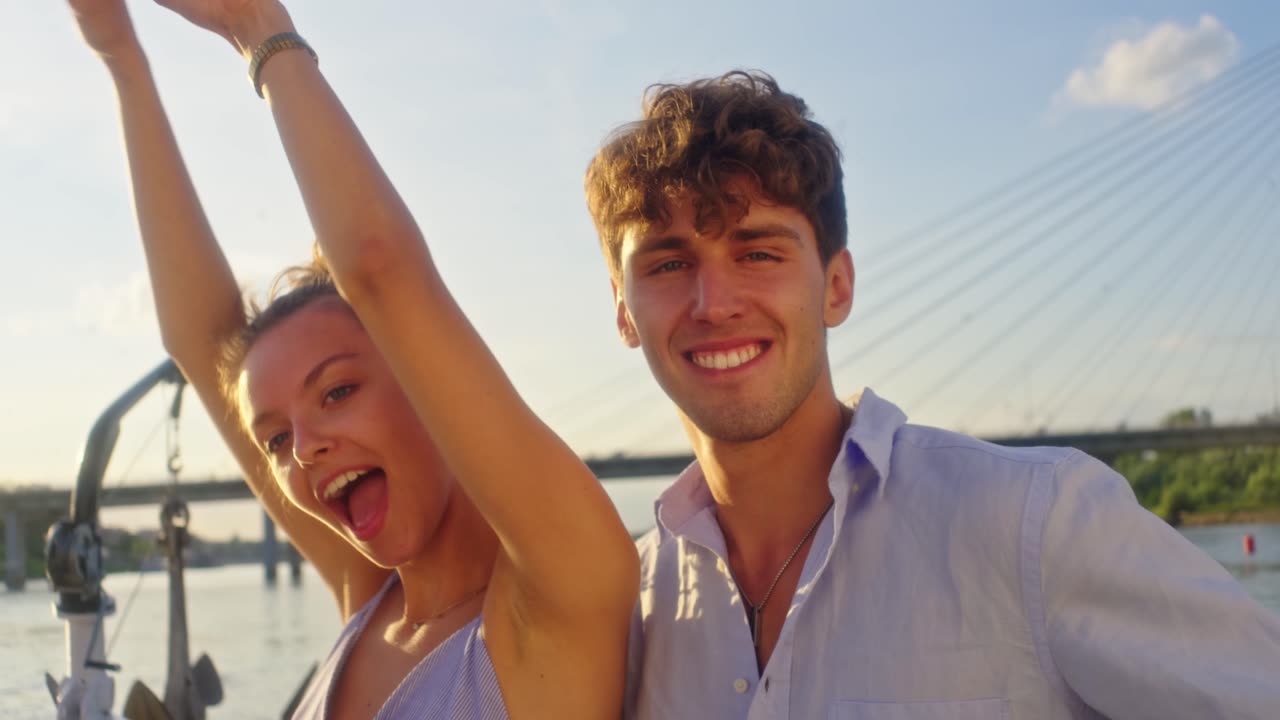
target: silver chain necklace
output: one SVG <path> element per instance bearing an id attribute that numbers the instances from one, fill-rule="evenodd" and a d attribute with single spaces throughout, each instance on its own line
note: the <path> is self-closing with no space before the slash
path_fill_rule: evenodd
<path id="1" fill-rule="evenodd" d="M 415 631 L 427 624 L 433 621 L 437 620 L 471 600 L 483 592 L 487 589 L 488 582 L 479 588 L 469 593 L 453 604 L 429 617 L 419 621 L 410 621 L 410 625 Z"/>
<path id="2" fill-rule="evenodd" d="M 818 526 L 834 504 L 833 498 L 816 518 L 782 565 L 759 604 L 752 603 L 734 576 L 733 579 L 738 588 L 739 593 L 748 611 L 747 617 L 753 645 L 758 650 L 760 646 L 760 635 L 764 610 L 778 583 L 803 546 L 815 532 Z M 733 576 L 732 567 L 729 574 Z"/>

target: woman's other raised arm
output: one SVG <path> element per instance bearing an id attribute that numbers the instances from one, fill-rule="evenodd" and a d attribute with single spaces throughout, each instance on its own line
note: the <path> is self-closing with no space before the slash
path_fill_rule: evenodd
<path id="1" fill-rule="evenodd" d="M 266 510 L 325 579 L 337 597 L 345 618 L 378 589 L 386 574 L 329 529 L 288 504 L 234 408 L 220 389 L 218 361 L 225 343 L 244 328 L 245 318 L 240 291 L 200 204 L 178 148 L 145 55 L 135 34 L 124 0 L 70 0 L 70 4 L 86 42 L 103 59 L 116 88 L 136 212 L 147 261 L 163 344 L 198 394 L 245 474 L 245 479 Z"/>

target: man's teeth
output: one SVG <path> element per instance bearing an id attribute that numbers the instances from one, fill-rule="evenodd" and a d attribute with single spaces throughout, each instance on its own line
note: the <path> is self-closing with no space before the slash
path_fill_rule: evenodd
<path id="1" fill-rule="evenodd" d="M 732 350 L 711 352 L 692 352 L 692 361 L 700 367 L 720 370 L 734 368 L 755 358 L 762 352 L 761 346 L 757 344 Z"/>
<path id="2" fill-rule="evenodd" d="M 352 470 L 345 473 L 334 479 L 324 490 L 324 500 L 331 500 L 336 496 L 349 484 L 366 473 L 365 472 Z"/>

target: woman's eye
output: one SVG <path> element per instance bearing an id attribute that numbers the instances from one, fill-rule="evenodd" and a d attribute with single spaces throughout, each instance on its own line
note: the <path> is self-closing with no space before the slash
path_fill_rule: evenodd
<path id="1" fill-rule="evenodd" d="M 271 436 L 266 440 L 265 447 L 268 453 L 274 455 L 282 446 L 287 439 L 289 433 L 285 432 L 281 432 Z"/>
<path id="2" fill-rule="evenodd" d="M 343 399 L 349 395 L 354 391 L 356 386 L 351 384 L 337 386 L 331 389 L 325 394 L 324 399 L 325 403 L 337 402 Z"/>

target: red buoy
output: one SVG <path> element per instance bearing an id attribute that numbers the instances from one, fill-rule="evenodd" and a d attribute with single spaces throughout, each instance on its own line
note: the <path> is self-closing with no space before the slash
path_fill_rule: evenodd
<path id="1" fill-rule="evenodd" d="M 1254 534 L 1245 534 L 1243 537 L 1243 548 L 1245 556 L 1253 556 L 1256 551 L 1256 540 Z"/>

